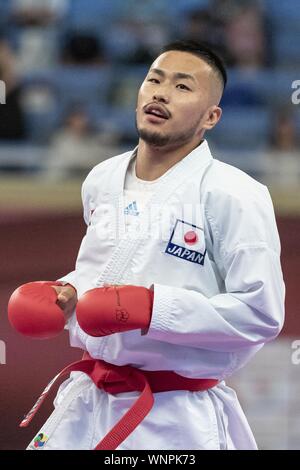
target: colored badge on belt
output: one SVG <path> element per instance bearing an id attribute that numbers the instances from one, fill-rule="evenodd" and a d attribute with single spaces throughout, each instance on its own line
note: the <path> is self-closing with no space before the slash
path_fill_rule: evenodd
<path id="1" fill-rule="evenodd" d="M 39 433 L 34 439 L 34 447 L 38 449 L 43 447 L 47 441 L 48 440 L 48 436 L 47 435 L 43 433 Z"/>

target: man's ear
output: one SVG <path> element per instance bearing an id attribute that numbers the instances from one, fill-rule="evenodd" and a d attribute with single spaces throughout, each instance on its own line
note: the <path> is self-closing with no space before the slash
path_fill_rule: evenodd
<path id="1" fill-rule="evenodd" d="M 203 127 L 205 130 L 209 130 L 213 128 L 218 122 L 220 119 L 222 115 L 222 110 L 219 106 L 213 105 L 215 106 L 210 107 L 207 112 L 207 116 L 206 120 L 203 125 Z"/>

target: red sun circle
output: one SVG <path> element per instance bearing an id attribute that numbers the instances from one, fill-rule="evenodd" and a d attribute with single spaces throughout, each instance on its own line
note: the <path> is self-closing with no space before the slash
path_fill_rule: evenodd
<path id="1" fill-rule="evenodd" d="M 198 238 L 197 233 L 192 230 L 190 231 L 189 231 L 184 235 L 184 239 L 185 243 L 190 244 L 190 245 L 195 244 L 198 240 Z"/>

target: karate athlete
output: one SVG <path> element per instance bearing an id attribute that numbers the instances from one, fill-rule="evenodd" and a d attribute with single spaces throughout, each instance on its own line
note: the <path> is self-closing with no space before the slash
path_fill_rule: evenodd
<path id="1" fill-rule="evenodd" d="M 63 372 L 72 374 L 61 385 L 55 400 L 55 410 L 29 445 L 28 449 L 256 449 L 256 443 L 234 391 L 226 385 L 224 380 L 246 364 L 263 345 L 277 336 L 283 326 L 285 290 L 280 263 L 280 243 L 271 199 L 267 188 L 240 170 L 214 158 L 203 135 L 217 124 L 221 116 L 220 101 L 226 81 L 226 73 L 220 59 L 211 50 L 189 41 L 169 44 L 153 63 L 138 93 L 136 118 L 139 140 L 136 149 L 102 162 L 92 170 L 83 183 L 82 196 L 87 231 L 80 248 L 74 272 L 56 282 L 35 282 L 18 287 L 9 301 L 9 319 L 18 331 L 34 337 L 50 337 L 68 327 L 72 346 L 81 348 L 85 352 L 82 360 L 66 368 Z M 46 396 L 47 390 L 21 424 L 26 426 Z"/>

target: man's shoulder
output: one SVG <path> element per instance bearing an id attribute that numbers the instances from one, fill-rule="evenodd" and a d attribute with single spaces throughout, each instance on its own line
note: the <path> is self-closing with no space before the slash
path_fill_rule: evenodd
<path id="1" fill-rule="evenodd" d="M 267 187 L 243 171 L 229 164 L 214 159 L 205 176 L 201 190 L 201 198 L 207 219 L 215 236 L 223 245 L 223 254 L 233 251 L 239 245 L 256 245 L 262 243 L 274 248 L 276 252 L 280 253 L 280 246 L 276 226 L 276 222 L 272 200 Z"/>
<path id="2" fill-rule="evenodd" d="M 246 201 L 250 199 L 264 199 L 268 193 L 267 187 L 249 175 L 245 172 L 234 166 L 214 158 L 213 161 L 208 170 L 203 181 L 202 190 L 204 194 L 209 194 L 213 196 L 219 196 L 231 198 L 242 201 Z"/>
<path id="3" fill-rule="evenodd" d="M 125 152 L 124 152 L 120 154 L 116 155 L 105 160 L 94 166 L 88 175 L 92 175 L 92 176 L 96 175 L 101 174 L 105 171 L 108 171 L 114 168 L 126 158 L 132 155 L 133 150 Z"/>
<path id="4" fill-rule="evenodd" d="M 132 154 L 132 150 L 117 155 L 109 158 L 101 162 L 92 168 L 84 180 L 83 185 L 91 184 L 95 182 L 99 183 L 99 179 L 107 180 L 110 172 L 115 170 L 124 159 L 129 158 Z"/>

